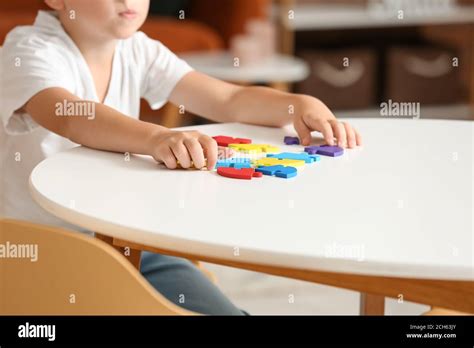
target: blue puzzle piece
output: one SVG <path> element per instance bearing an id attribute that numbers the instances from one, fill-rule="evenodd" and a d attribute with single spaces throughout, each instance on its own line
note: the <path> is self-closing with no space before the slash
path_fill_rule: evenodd
<path id="1" fill-rule="evenodd" d="M 224 167 L 240 169 L 245 168 L 252 168 L 252 165 L 249 163 L 218 163 L 217 165 L 216 163 L 216 168 Z"/>
<path id="2" fill-rule="evenodd" d="M 252 168 L 251 163 L 249 158 L 228 158 L 230 159 L 219 160 L 217 161 L 216 168 L 223 167 L 229 167 L 238 169 L 245 168 Z"/>
<path id="3" fill-rule="evenodd" d="M 275 165 L 277 166 L 261 166 L 257 168 L 256 169 L 257 172 L 261 172 L 263 175 L 274 176 L 282 178 L 291 178 L 296 176 L 297 174 L 297 169 L 294 167 L 279 165 Z"/>
<path id="4" fill-rule="evenodd" d="M 279 159 L 284 160 L 282 159 L 298 160 L 302 160 L 306 162 L 304 163 L 311 163 L 315 162 L 320 161 L 320 156 L 316 155 L 311 155 L 305 152 L 301 153 L 295 153 L 283 152 L 285 153 L 273 154 L 268 154 L 267 157 L 270 157 Z"/>
<path id="5" fill-rule="evenodd" d="M 277 165 L 275 166 L 260 166 L 256 168 L 257 173 L 258 172 L 261 172 L 262 174 L 270 176 L 274 176 L 276 173 L 276 171 L 282 169 L 286 167 L 281 165 Z"/>
<path id="6" fill-rule="evenodd" d="M 251 162 L 250 158 L 247 158 L 235 157 L 233 158 L 229 158 L 221 160 L 218 160 L 218 163 L 249 163 Z"/>
<path id="7" fill-rule="evenodd" d="M 237 169 L 248 168 L 252 168 L 252 165 L 249 163 L 231 163 L 226 166 L 228 167 Z M 219 166 L 222 167 L 224 166 Z"/>

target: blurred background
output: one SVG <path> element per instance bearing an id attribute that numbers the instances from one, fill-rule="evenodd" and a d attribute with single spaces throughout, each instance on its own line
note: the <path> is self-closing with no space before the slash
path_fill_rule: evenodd
<path id="1" fill-rule="evenodd" d="M 379 117 L 382 101 L 420 102 L 422 118 L 473 119 L 471 105 L 474 99 L 474 75 L 471 68 L 474 63 L 474 0 L 151 0 L 150 14 L 142 30 L 149 36 L 162 42 L 196 68 L 215 77 L 244 85 L 257 84 L 316 96 L 321 99 L 340 117 Z M 0 3 L 0 45 L 8 31 L 17 25 L 32 24 L 38 9 L 46 8 L 42 0 L 22 0 Z M 204 119 L 185 113 L 179 114 L 179 108 L 169 105 L 158 111 L 151 111 L 146 104 L 142 103 L 141 119 L 170 127 L 206 123 Z"/>
<path id="2" fill-rule="evenodd" d="M 243 85 L 267 85 L 281 90 L 309 94 L 320 98 L 340 117 L 380 117 L 380 103 L 385 101 L 416 102 L 421 104 L 421 118 L 473 119 L 474 81 L 474 0 L 151 0 L 150 14 L 142 29 L 148 36 L 161 41 L 197 69 L 218 78 Z M 253 314 L 358 314 L 359 294 L 354 292 L 218 266 L 207 265 L 218 276 L 221 287 L 238 305 Z M 16 26 L 32 24 L 38 9 L 47 9 L 42 0 L 0 1 L 0 46 L 9 30 Z M 185 112 L 172 105 L 167 105 L 161 110 L 153 111 L 143 101 L 140 119 L 171 127 L 207 123 L 203 119 Z M 386 300 L 386 314 L 419 314 L 429 307 L 395 300 Z"/>

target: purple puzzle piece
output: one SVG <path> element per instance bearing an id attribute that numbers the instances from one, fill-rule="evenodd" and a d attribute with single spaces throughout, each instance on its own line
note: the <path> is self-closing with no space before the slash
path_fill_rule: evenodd
<path id="1" fill-rule="evenodd" d="M 286 136 L 284 138 L 284 143 L 287 145 L 299 145 L 300 143 L 300 142 L 298 137 Z"/>
<path id="2" fill-rule="evenodd" d="M 319 146 L 308 146 L 310 147 L 305 147 L 304 151 L 309 154 L 312 155 L 316 155 L 318 152 Z"/>
<path id="3" fill-rule="evenodd" d="M 340 156 L 344 154 L 344 149 L 338 146 L 323 145 L 321 146 L 313 146 L 305 147 L 304 151 L 308 153 L 309 154 L 315 155 L 316 154 L 324 156 L 335 157 Z"/>

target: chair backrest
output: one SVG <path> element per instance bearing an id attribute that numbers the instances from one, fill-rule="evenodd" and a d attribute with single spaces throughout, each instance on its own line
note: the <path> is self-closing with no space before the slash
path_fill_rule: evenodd
<path id="1" fill-rule="evenodd" d="M 62 229 L 13 220 L 0 219 L 0 314 L 7 315 L 187 315 L 196 313 L 185 310 L 169 301 L 156 291 L 120 253 L 106 243 L 91 237 Z"/>

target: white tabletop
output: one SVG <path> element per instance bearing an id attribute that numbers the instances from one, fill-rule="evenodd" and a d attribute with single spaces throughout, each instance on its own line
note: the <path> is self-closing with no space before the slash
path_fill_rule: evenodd
<path id="1" fill-rule="evenodd" d="M 219 79 L 235 82 L 256 83 L 287 82 L 297 82 L 305 79 L 310 73 L 308 65 L 304 60 L 291 56 L 281 55 L 277 54 L 270 58 L 266 59 L 260 63 L 247 65 L 242 65 L 238 67 L 234 67 L 234 58 L 229 52 L 204 52 L 200 53 L 192 53 L 184 54 L 180 56 L 194 68 L 199 71 Z"/>
<path id="2" fill-rule="evenodd" d="M 474 123 L 465 121 L 370 119 L 350 120 L 364 135 L 365 143 L 362 148 L 347 151 L 343 157 L 327 158 L 308 166 L 294 179 L 267 177 L 244 181 L 220 177 L 215 172 L 165 169 L 146 156 L 133 156 L 129 162 L 124 160 L 124 155 L 97 151 L 81 147 L 52 156 L 39 164 L 31 174 L 30 185 L 35 200 L 48 211 L 74 224 L 115 237 L 160 248 L 245 262 L 305 269 L 373 275 L 444 279 L 473 280 L 473 145 Z M 255 143 L 263 142 L 280 145 L 284 135 L 292 134 L 291 129 L 278 129 L 236 124 L 222 124 L 192 127 L 210 135 L 229 135 L 252 138 Z M 302 148 L 281 146 L 282 150 L 298 150 Z"/>

